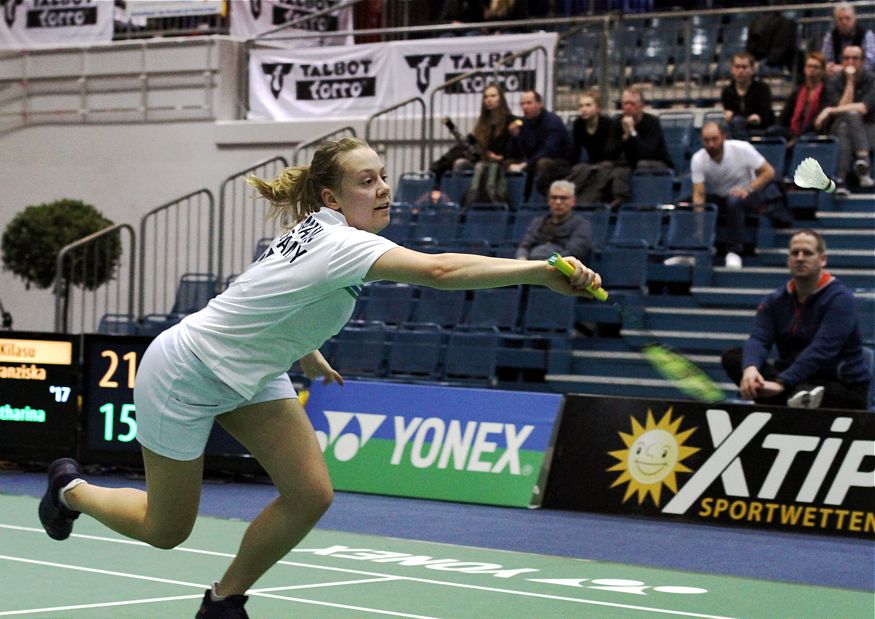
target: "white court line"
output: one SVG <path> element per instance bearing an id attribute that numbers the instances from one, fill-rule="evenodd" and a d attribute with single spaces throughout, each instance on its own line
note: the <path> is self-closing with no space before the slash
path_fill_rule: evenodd
<path id="1" fill-rule="evenodd" d="M 87 609 L 138 604 L 142 604 L 189 599 L 198 599 L 202 597 L 202 593 L 193 595 L 173 596 L 168 597 L 140 599 L 114 602 L 98 603 L 75 605 L 42 608 L 10 611 L 0 611 L 0 616 L 7 616 L 40 613 L 63 611 Z"/>
<path id="2" fill-rule="evenodd" d="M 366 612 L 377 613 L 398 617 L 403 617 L 413 619 L 441 619 L 437 617 L 419 615 L 383 610 L 378 610 L 362 607 L 336 603 L 332 603 L 313 600 L 290 597 L 271 594 L 259 594 L 270 598 L 321 606 L 326 606 Z"/>
<path id="3" fill-rule="evenodd" d="M 377 582 L 385 582 L 399 580 L 403 580 L 403 577 L 388 576 L 376 578 L 351 580 L 347 581 L 334 581 L 326 583 L 317 583 L 302 585 L 295 585 L 264 588 L 258 588 L 250 590 L 248 594 L 255 595 L 259 595 L 264 593 L 282 591 L 328 587 L 358 584 L 365 584 Z"/>
<path id="4" fill-rule="evenodd" d="M 720 615 L 714 615 L 627 604 L 589 600 L 578 598 L 513 590 L 494 587 L 458 583 L 360 570 L 286 561 L 282 560 L 276 564 L 289 566 L 377 577 L 392 577 L 414 582 L 521 596 L 591 605 L 643 611 L 654 613 L 706 619 L 732 619 L 731 617 Z M 176 547 L 174 551 L 233 558 L 235 554 L 180 547 Z M 132 541 L 115 538 L 78 534 L 74 533 L 70 536 L 99 541 L 127 543 Z M 0 524 L 0 528 L 5 528 L 42 534 L 46 534 L 43 529 Z M 149 546 L 141 542 L 132 542 L 136 545 Z"/>

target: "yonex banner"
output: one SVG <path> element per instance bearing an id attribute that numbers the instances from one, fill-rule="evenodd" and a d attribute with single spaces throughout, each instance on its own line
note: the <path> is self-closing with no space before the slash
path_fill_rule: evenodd
<path id="1" fill-rule="evenodd" d="M 305 31 L 313 31 L 328 34 L 353 30 L 353 14 L 351 6 L 321 15 L 301 24 L 299 28 L 285 28 L 278 30 L 282 25 L 341 4 L 341 0 L 252 0 L 245 2 L 234 2 L 230 15 L 230 35 L 245 41 L 275 30 L 278 31 L 265 37 L 287 37 Z M 282 43 L 292 46 L 319 46 L 352 44 L 351 37 L 334 36 L 323 38 L 306 38 L 287 40 Z M 329 53 L 325 58 L 333 57 Z"/>
<path id="2" fill-rule="evenodd" d="M 553 50 L 557 39 L 555 33 L 526 34 L 408 41 L 311 49 L 254 49 L 250 55 L 250 118 L 279 120 L 316 117 L 365 117 L 378 110 L 415 97 L 429 98 L 435 88 L 461 75 L 478 70 L 491 72 L 456 82 L 442 94 L 441 98 L 471 97 L 476 110 L 483 89 L 489 80 L 497 79 L 508 93 L 512 93 L 534 88 L 543 94 L 551 91 Z M 522 56 L 491 73 L 503 59 L 536 47 L 544 48 L 541 53 Z"/>
<path id="3" fill-rule="evenodd" d="M 834 410 L 807 410 L 745 405 L 707 405 L 689 402 L 570 395 L 566 398 L 544 503 L 548 507 L 588 511 L 676 517 L 696 521 L 875 538 L 875 414 Z"/>
<path id="4" fill-rule="evenodd" d="M 114 4 L 105 0 L 6 0 L 1 3 L 4 17 L 0 21 L 0 47 L 24 49 L 45 46 L 79 45 L 86 43 L 112 41 Z"/>
<path id="5" fill-rule="evenodd" d="M 345 386 L 313 384 L 306 407 L 324 453 L 335 489 L 401 496 L 523 507 L 539 504 L 541 495 L 538 485 L 561 402 L 560 395 L 387 383 L 348 381 Z"/>

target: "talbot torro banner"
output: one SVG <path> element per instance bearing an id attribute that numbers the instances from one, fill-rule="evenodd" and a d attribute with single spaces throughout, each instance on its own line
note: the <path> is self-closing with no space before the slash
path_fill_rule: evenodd
<path id="1" fill-rule="evenodd" d="M 252 50 L 250 57 L 250 118 L 282 120 L 321 117 L 362 117 L 414 97 L 428 98 L 436 88 L 458 76 L 478 70 L 489 71 L 488 75 L 475 76 L 454 83 L 441 97 L 467 96 L 475 99 L 474 110 L 487 81 L 498 80 L 509 94 L 533 88 L 543 93 L 551 92 L 552 55 L 556 40 L 556 33 L 468 37 L 332 47 Z M 495 69 L 503 59 L 539 46 L 543 51 L 517 58 L 508 65 Z"/>
<path id="2" fill-rule="evenodd" d="M 696 521 L 875 538 L 875 414 L 834 410 L 805 410 L 744 405 L 704 405 L 698 403 L 572 395 L 566 399 L 544 503 L 546 507 L 673 517 Z"/>
<path id="3" fill-rule="evenodd" d="M 79 45 L 86 43 L 111 41 L 113 34 L 113 3 L 105 0 L 5 0 L 0 3 L 3 15 L 0 24 L 0 47 L 24 49 L 38 47 L 70 45 Z"/>
<path id="4" fill-rule="evenodd" d="M 353 15 L 351 6 L 324 14 L 302 23 L 296 28 L 282 28 L 283 25 L 341 4 L 341 0 L 237 0 L 231 4 L 230 21 L 231 35 L 236 38 L 247 40 L 259 37 L 272 39 L 292 36 L 306 32 L 317 32 L 327 35 L 337 32 L 347 32 L 353 29 Z M 292 39 L 284 42 L 291 46 L 319 46 L 352 44 L 351 37 L 327 37 L 319 37 Z"/>

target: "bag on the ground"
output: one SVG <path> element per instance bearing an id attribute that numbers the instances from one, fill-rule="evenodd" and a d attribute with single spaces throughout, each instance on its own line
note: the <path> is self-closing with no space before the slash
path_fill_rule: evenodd
<path id="1" fill-rule="evenodd" d="M 475 165 L 470 187 L 461 202 L 462 208 L 466 208 L 475 203 L 509 204 L 509 197 L 507 180 L 503 166 L 496 162 L 479 162 Z"/>

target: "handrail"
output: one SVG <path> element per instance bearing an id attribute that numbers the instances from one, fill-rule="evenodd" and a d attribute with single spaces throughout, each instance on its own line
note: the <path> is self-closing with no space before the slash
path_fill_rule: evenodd
<path id="1" fill-rule="evenodd" d="M 347 125 L 335 130 L 330 131 L 312 139 L 298 144 L 292 154 L 292 165 L 302 165 L 298 160 L 299 154 L 305 149 L 314 146 L 341 134 L 351 134 L 352 137 L 356 137 L 356 130 L 351 126 Z"/>

